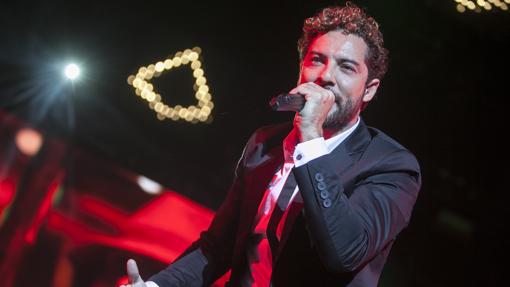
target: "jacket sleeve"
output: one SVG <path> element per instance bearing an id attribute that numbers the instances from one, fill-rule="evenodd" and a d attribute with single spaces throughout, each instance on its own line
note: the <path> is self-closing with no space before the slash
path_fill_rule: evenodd
<path id="1" fill-rule="evenodd" d="M 397 150 L 384 156 L 365 172 L 349 176 L 354 178 L 353 190 L 349 190 L 350 197 L 347 196 L 344 185 L 336 171 L 330 155 L 325 155 L 313 160 L 302 166 L 295 168 L 294 172 L 304 204 L 304 211 L 310 233 L 311 239 L 325 267 L 332 272 L 348 272 L 356 270 L 361 267 L 380 252 L 388 244 L 392 242 L 401 230 L 407 226 L 420 186 L 420 173 L 418 164 L 414 156 L 408 150 Z"/>
<path id="2" fill-rule="evenodd" d="M 229 190 L 227 197 L 221 206 L 217 211 L 209 227 L 206 231 L 202 232 L 200 238 L 196 241 L 181 255 L 170 265 L 165 269 L 149 278 L 150 281 L 154 281 L 159 287 L 190 286 L 208 286 L 229 270 L 232 256 L 235 238 L 239 223 L 240 202 L 244 191 L 243 175 L 246 162 L 246 155 L 250 147 L 254 137 L 252 136 L 243 150 L 243 154 L 237 165 L 234 181 Z"/>

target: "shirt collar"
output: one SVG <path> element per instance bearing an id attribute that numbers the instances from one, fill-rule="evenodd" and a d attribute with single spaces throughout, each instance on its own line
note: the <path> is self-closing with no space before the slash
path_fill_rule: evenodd
<path id="1" fill-rule="evenodd" d="M 358 126 L 360 122 L 360 118 L 359 116 L 356 122 L 353 126 L 339 134 L 324 141 L 327 147 L 329 153 L 332 151 L 346 139 Z"/>

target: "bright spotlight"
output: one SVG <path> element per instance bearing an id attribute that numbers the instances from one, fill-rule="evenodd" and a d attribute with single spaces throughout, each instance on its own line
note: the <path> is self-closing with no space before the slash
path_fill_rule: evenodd
<path id="1" fill-rule="evenodd" d="M 66 66 L 64 72 L 65 76 L 69 79 L 72 80 L 76 79 L 79 75 L 80 74 L 80 70 L 78 66 L 76 64 L 72 63 Z"/>
<path id="2" fill-rule="evenodd" d="M 139 176 L 137 179 L 137 181 L 140 187 L 146 192 L 150 194 L 158 194 L 162 192 L 163 188 L 160 184 L 144 176 Z"/>

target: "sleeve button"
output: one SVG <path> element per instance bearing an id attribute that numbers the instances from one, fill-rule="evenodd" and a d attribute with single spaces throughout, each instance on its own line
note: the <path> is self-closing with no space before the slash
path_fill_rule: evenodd
<path id="1" fill-rule="evenodd" d="M 331 204 L 332 204 L 330 199 L 328 198 L 326 199 L 324 199 L 323 204 L 324 207 L 327 208 L 331 206 Z"/>
<path id="2" fill-rule="evenodd" d="M 320 193 L 320 197 L 323 199 L 327 199 L 329 196 L 329 192 L 326 190 L 322 190 Z"/>
<path id="3" fill-rule="evenodd" d="M 319 190 L 321 191 L 326 189 L 326 185 L 325 182 L 319 182 L 317 185 L 318 190 Z"/>

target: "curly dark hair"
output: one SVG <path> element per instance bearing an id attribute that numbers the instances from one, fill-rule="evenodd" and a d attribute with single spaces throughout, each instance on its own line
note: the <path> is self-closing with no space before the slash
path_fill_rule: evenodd
<path id="1" fill-rule="evenodd" d="M 303 34 L 298 41 L 298 50 L 300 54 L 300 60 L 302 61 L 308 51 L 310 45 L 315 38 L 328 32 L 334 30 L 341 30 L 346 34 L 353 34 L 362 38 L 368 46 L 368 53 L 365 57 L 365 61 L 368 68 L 368 77 L 367 82 L 375 78 L 382 79 L 388 68 L 388 51 L 384 46 L 383 36 L 379 29 L 378 23 L 371 17 L 365 14 L 363 10 L 350 2 L 347 2 L 345 7 L 337 7 L 339 6 L 325 8 L 312 17 L 306 19 L 303 26 Z"/>

